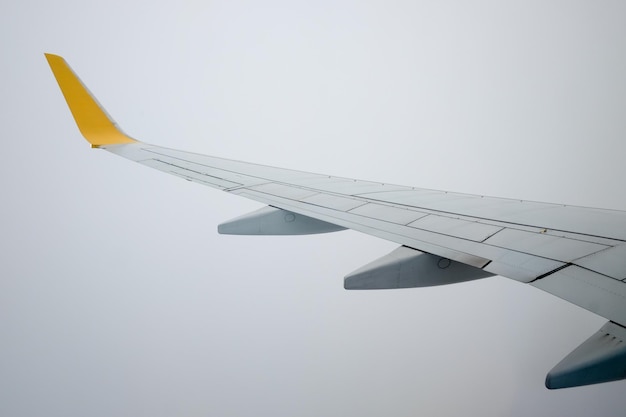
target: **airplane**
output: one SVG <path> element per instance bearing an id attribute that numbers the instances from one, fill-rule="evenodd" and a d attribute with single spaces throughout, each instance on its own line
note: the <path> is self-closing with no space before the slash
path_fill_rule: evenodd
<path id="1" fill-rule="evenodd" d="M 360 268 L 344 277 L 344 289 L 354 290 L 410 288 L 451 284 L 499 275 L 536 287 L 608 319 L 605 325 L 557 364 L 546 376 L 545 384 L 548 389 L 566 388 L 626 379 L 626 211 L 581 207 L 483 196 L 372 182 L 267 166 L 170 149 L 141 142 L 123 132 L 61 56 L 44 54 L 81 133 L 92 146 L 181 178 L 263 203 L 266 207 L 218 225 L 218 233 L 241 235 L 303 235 L 352 229 L 397 243 L 399 247 L 387 255 Z"/>

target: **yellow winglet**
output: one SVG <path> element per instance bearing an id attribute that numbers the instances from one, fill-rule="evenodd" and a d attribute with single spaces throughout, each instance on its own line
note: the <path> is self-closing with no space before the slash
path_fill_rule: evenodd
<path id="1" fill-rule="evenodd" d="M 95 148 L 106 145 L 138 142 L 123 133 L 116 123 L 106 112 L 62 57 L 51 54 L 45 54 L 47 60 L 80 131 L 87 141 Z"/>

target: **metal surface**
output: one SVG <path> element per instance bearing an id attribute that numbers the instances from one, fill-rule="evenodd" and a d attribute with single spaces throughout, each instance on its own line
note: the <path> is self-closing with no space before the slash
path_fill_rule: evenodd
<path id="1" fill-rule="evenodd" d="M 626 287 L 625 283 L 577 266 L 573 265 L 562 269 L 544 278 L 535 281 L 530 284 L 599 315 L 621 324 L 626 322 Z"/>
<path id="2" fill-rule="evenodd" d="M 401 208 L 375 203 L 368 203 L 351 210 L 350 213 L 366 217 L 382 220 L 402 225 L 406 225 L 414 221 L 427 215 L 427 214 L 417 211 L 405 208 Z"/>
<path id="3" fill-rule="evenodd" d="M 344 289 L 391 289 L 422 287 L 453 284 L 493 276 L 484 270 L 437 256 L 421 252 L 407 247 L 401 246 L 383 257 L 362 267 L 346 276 L 344 282 Z"/>
<path id="4" fill-rule="evenodd" d="M 497 257 L 493 258 L 491 262 L 484 269 L 495 274 L 504 276 L 525 283 L 529 283 L 540 277 L 558 269 L 566 265 L 562 262 L 514 251 L 506 251 Z"/>
<path id="5" fill-rule="evenodd" d="M 325 233 L 344 230 L 344 227 L 339 226 L 316 219 L 273 207 L 267 206 L 248 214 L 240 216 L 217 226 L 219 234 L 242 235 L 301 235 Z"/>
<path id="6" fill-rule="evenodd" d="M 312 196 L 301 199 L 302 202 L 316 206 L 327 207 L 335 210 L 344 211 L 348 211 L 365 204 L 366 202 L 358 199 L 320 193 Z"/>
<path id="7" fill-rule="evenodd" d="M 548 373 L 545 384 L 548 389 L 566 388 L 626 379 L 626 328 L 608 321 L 601 329 L 568 355 Z"/>
<path id="8" fill-rule="evenodd" d="M 295 200 L 298 200 L 316 195 L 318 191 L 313 190 L 287 186 L 282 184 L 274 183 L 265 183 L 248 188 L 256 191 Z"/>
<path id="9" fill-rule="evenodd" d="M 564 262 L 570 262 L 576 259 L 602 250 L 608 248 L 606 246 L 574 239 L 569 239 L 538 233 L 534 233 L 512 229 L 504 229 L 486 240 L 485 243 L 500 247 Z"/>
<path id="10" fill-rule="evenodd" d="M 473 241 L 480 243 L 503 228 L 495 226 L 480 223 L 476 221 L 468 221 L 444 216 L 434 215 L 428 215 L 408 225 L 411 227 L 430 231 Z"/>
<path id="11" fill-rule="evenodd" d="M 626 245 L 619 245 L 576 260 L 575 264 L 588 269 L 593 270 L 618 280 L 626 280 Z"/>

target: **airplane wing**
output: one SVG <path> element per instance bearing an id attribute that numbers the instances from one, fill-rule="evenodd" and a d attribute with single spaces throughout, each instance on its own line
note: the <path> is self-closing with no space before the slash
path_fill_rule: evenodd
<path id="1" fill-rule="evenodd" d="M 564 359 L 547 375 L 547 388 L 560 388 L 626 379 L 626 212 L 610 210 L 497 198 L 372 182 L 285 169 L 197 154 L 152 145 L 133 139 L 122 131 L 61 57 L 45 54 L 49 64 L 81 133 L 94 148 L 100 148 L 152 168 L 201 184 L 263 203 L 265 208 L 227 222 L 218 227 L 219 233 L 280 235 L 323 233 L 349 228 L 400 244 L 398 249 L 348 275 L 343 282 L 346 289 L 375 289 L 402 288 L 449 284 L 495 275 L 499 275 L 532 285 L 604 317 L 610 320 L 600 330 Z"/>

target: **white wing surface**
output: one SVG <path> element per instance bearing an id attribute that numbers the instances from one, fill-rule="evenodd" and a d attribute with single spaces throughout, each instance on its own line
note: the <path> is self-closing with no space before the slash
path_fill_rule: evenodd
<path id="1" fill-rule="evenodd" d="M 398 243 L 401 248 L 347 276 L 344 287 L 351 289 L 400 288 L 446 284 L 493 275 L 499 275 L 532 285 L 607 318 L 609 322 L 595 335 L 569 355 L 548 374 L 546 385 L 550 388 L 577 386 L 626 378 L 626 263 L 626 212 L 488 197 L 357 180 L 272 167 L 169 149 L 137 141 L 122 132 L 61 57 L 45 54 L 82 134 L 92 145 L 139 163 L 194 182 L 264 203 L 269 207 L 219 226 L 220 233 L 249 234 L 302 234 L 327 232 L 349 228 Z"/>

